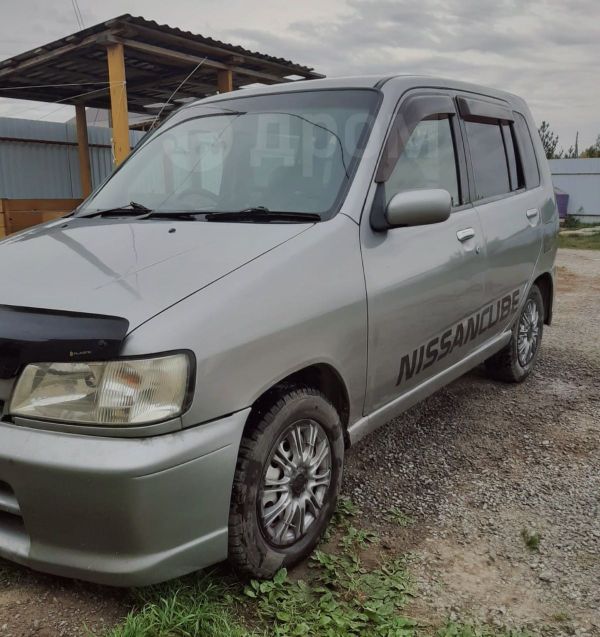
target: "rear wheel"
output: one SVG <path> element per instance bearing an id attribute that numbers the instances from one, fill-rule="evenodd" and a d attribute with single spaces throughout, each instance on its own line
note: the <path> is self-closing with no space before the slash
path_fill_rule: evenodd
<path id="1" fill-rule="evenodd" d="M 543 297 L 538 287 L 533 285 L 526 300 L 518 320 L 514 325 L 510 342 L 499 352 L 487 360 L 485 364 L 488 374 L 493 378 L 507 382 L 521 382 L 530 374 L 537 360 L 543 332 L 544 312 Z"/>
<path id="2" fill-rule="evenodd" d="M 326 397 L 314 388 L 302 387 L 288 390 L 274 398 L 245 434 L 242 440 L 233 486 L 229 526 L 229 558 L 235 567 L 255 577 L 264 578 L 273 576 L 280 568 L 291 566 L 306 557 L 318 542 L 334 511 L 341 483 L 344 450 L 343 431 L 338 413 Z"/>

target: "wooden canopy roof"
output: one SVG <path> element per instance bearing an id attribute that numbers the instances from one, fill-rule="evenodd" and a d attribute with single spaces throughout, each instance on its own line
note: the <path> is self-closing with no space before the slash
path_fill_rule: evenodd
<path id="1" fill-rule="evenodd" d="M 227 77 L 226 91 L 257 82 L 268 84 L 289 81 L 289 77 L 308 79 L 323 77 L 311 68 L 281 58 L 263 54 L 176 28 L 126 14 L 94 26 L 35 49 L 0 62 L 0 97 L 4 97 L 79 105 L 83 104 L 100 108 L 111 108 L 106 49 L 115 44 L 123 45 L 125 67 L 127 103 L 129 111 L 147 113 L 148 105 L 165 102 L 177 87 L 198 64 L 203 62 L 192 77 L 176 95 L 176 99 L 197 98 L 216 93 L 220 78 Z"/>

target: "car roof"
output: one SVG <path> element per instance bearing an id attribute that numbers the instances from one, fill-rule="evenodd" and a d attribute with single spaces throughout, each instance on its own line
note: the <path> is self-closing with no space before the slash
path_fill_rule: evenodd
<path id="1" fill-rule="evenodd" d="M 389 90 L 396 91 L 400 94 L 409 89 L 422 87 L 458 90 L 500 99 L 518 106 L 524 102 L 521 98 L 506 91 L 453 79 L 413 74 L 379 74 L 373 75 L 349 76 L 297 81 L 239 89 L 230 93 L 216 95 L 187 104 L 186 108 L 199 104 L 269 94 L 309 90 L 383 88 L 386 92 Z"/>

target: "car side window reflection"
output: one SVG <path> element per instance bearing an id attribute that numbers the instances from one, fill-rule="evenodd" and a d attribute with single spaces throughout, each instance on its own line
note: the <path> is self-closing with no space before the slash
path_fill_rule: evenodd
<path id="1" fill-rule="evenodd" d="M 451 194 L 453 207 L 460 204 L 456 159 L 451 123 L 448 117 L 424 119 L 418 124 L 409 137 L 389 179 L 385 183 L 385 200 L 387 204 L 395 194 L 402 191 L 422 189 L 445 189 Z"/>

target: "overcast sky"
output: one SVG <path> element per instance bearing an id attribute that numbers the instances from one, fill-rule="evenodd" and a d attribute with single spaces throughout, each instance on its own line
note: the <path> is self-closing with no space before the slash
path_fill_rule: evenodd
<path id="1" fill-rule="evenodd" d="M 417 73 L 457 78 L 502 88 L 519 94 L 527 100 L 537 121 L 548 120 L 565 148 L 573 143 L 578 129 L 581 148 L 594 142 L 600 131 L 600 5 L 598 0 L 391 0 L 303 0 L 297 3 L 272 0 L 101 0 L 78 0 L 86 27 L 127 12 L 308 65 L 329 76 L 371 73 Z M 0 60 L 79 30 L 71 0 L 0 0 Z M 0 115 L 65 120 L 72 116 L 72 109 L 0 99 Z"/>

